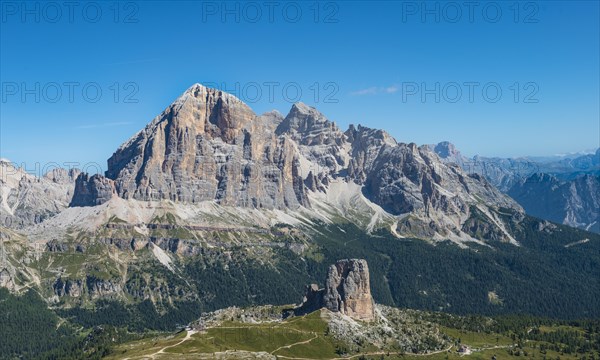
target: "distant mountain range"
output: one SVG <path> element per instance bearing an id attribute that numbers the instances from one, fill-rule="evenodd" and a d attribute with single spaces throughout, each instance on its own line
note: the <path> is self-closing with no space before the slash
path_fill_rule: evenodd
<path id="1" fill-rule="evenodd" d="M 595 153 L 541 158 L 537 157 L 513 158 L 492 158 L 477 156 L 471 158 L 463 156 L 449 141 L 430 146 L 440 157 L 445 163 L 456 163 L 469 173 L 476 173 L 483 176 L 501 191 L 507 194 L 519 203 L 527 213 L 544 219 L 595 232 L 600 232 L 600 147 Z"/>

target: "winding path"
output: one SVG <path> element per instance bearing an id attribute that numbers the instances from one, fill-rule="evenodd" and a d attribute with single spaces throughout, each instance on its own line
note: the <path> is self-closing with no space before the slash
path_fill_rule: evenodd
<path id="1" fill-rule="evenodd" d="M 164 347 L 160 350 L 152 354 L 146 356 L 152 357 L 150 358 L 154 359 L 156 355 L 163 354 L 166 349 L 176 347 L 189 340 L 193 334 L 197 333 L 197 331 L 195 330 L 189 330 L 191 331 L 187 331 L 187 333 L 185 337 L 179 342 L 175 344 Z"/>
<path id="2" fill-rule="evenodd" d="M 288 349 L 292 347 L 297 345 L 306 344 L 317 338 L 318 338 L 318 334 L 314 333 L 313 334 L 314 336 L 310 339 L 304 341 L 298 342 L 288 345 L 282 346 L 272 351 L 270 354 L 274 354 L 276 352 L 282 349 Z"/>

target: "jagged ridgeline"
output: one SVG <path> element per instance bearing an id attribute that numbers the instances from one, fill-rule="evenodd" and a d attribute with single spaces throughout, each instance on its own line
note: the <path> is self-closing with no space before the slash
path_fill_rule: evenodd
<path id="1" fill-rule="evenodd" d="M 429 147 L 439 155 L 442 161 L 459 165 L 465 171 L 482 175 L 492 184 L 518 202 L 525 210 L 529 214 L 551 221 L 595 232 L 600 234 L 600 147 L 594 153 L 584 154 L 556 156 L 548 158 L 490 158 L 478 156 L 470 158 L 462 155 L 453 144 L 445 141 Z"/>
<path id="2" fill-rule="evenodd" d="M 300 103 L 294 104 L 286 117 L 275 111 L 260 116 L 232 95 L 196 84 L 117 150 L 108 161 L 106 174 L 88 174 L 57 169 L 39 179 L 5 161 L 0 162 L 2 194 L 0 284 L 17 296 L 33 288 L 55 313 L 72 323 L 89 327 L 103 323 L 138 331 L 146 329 L 171 329 L 195 319 L 202 312 L 235 305 L 298 303 L 304 284 L 313 282 L 321 285 L 330 264 L 345 258 L 366 258 L 370 264 L 372 296 L 380 304 L 461 313 L 524 313 L 569 318 L 598 316 L 600 248 L 599 235 L 529 217 L 517 203 L 478 174 L 470 174 L 455 163 L 443 161 L 430 147 L 399 142 L 385 132 L 356 125 L 343 132 L 316 109 Z"/>

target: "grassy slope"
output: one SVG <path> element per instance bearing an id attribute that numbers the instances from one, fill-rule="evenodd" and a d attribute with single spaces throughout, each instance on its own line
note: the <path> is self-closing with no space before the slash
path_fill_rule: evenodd
<path id="1" fill-rule="evenodd" d="M 519 358 L 542 359 L 574 359 L 599 355 L 597 350 L 578 354 L 561 352 L 552 350 L 540 350 L 540 345 L 548 343 L 542 341 L 526 340 L 520 342 L 512 338 L 509 333 L 479 332 L 464 330 L 446 326 L 440 326 L 440 330 L 452 339 L 453 343 L 450 349 L 430 354 L 388 353 L 372 348 L 365 349 L 363 353 L 347 354 L 341 357 L 335 350 L 341 344 L 327 334 L 327 325 L 318 311 L 305 317 L 286 320 L 280 323 L 268 324 L 250 324 L 227 322 L 203 332 L 194 334 L 186 340 L 187 333 L 184 331 L 172 337 L 146 339 L 119 346 L 108 359 L 140 359 L 154 355 L 154 359 L 174 359 L 215 358 L 215 353 L 239 353 L 243 351 L 268 353 L 284 358 L 322 359 L 347 358 L 359 358 L 363 355 L 367 358 L 380 359 L 382 355 L 387 359 L 404 358 L 455 359 L 463 356 L 457 352 L 459 345 L 467 345 L 472 352 L 468 357 L 475 359 L 490 359 L 495 355 L 498 360 Z M 566 328 L 562 325 L 547 325 L 541 328 L 545 333 Z M 581 332 L 582 339 L 585 333 L 581 327 L 568 327 Z"/>
<path id="2" fill-rule="evenodd" d="M 320 318 L 320 312 L 316 312 L 304 317 L 291 319 L 280 323 L 258 324 L 250 324 L 235 322 L 225 322 L 221 326 L 198 333 L 193 334 L 188 340 L 183 341 L 188 333 L 184 331 L 172 337 L 159 339 L 146 339 L 119 346 L 108 359 L 141 359 L 154 354 L 155 358 L 162 358 L 166 359 L 176 357 L 196 356 L 200 354 L 210 354 L 218 352 L 233 351 L 264 352 L 280 356 L 314 358 L 318 359 L 336 357 L 335 353 L 337 341 L 330 336 L 326 335 L 327 323 Z"/>

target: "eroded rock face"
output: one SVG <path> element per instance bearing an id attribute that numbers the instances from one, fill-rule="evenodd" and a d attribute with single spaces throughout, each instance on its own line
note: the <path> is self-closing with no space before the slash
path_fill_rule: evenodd
<path id="1" fill-rule="evenodd" d="M 325 289 L 319 289 L 316 284 L 312 284 L 306 288 L 306 294 L 301 305 L 294 311 L 298 315 L 309 313 L 317 310 L 321 308 L 326 308 L 333 312 L 339 312 L 358 320 L 369 321 L 374 319 L 374 303 L 371 295 L 369 273 L 368 266 L 366 260 L 360 259 L 348 259 L 341 260 L 330 266 L 326 281 Z"/>
<path id="2" fill-rule="evenodd" d="M 15 286 L 13 276 L 14 278 L 14 274 L 11 273 L 10 269 L 5 268 L 1 268 L 3 269 L 0 269 L 0 287 L 2 287 L 6 288 L 10 290 L 14 290 Z"/>
<path id="3" fill-rule="evenodd" d="M 61 298 L 66 296 L 76 298 L 82 297 L 86 294 L 92 298 L 97 298 L 106 296 L 110 296 L 118 294 L 122 291 L 122 287 L 120 283 L 114 281 L 99 279 L 93 276 L 87 275 L 85 280 L 79 279 L 69 279 L 57 278 L 53 285 L 54 294 Z"/>
<path id="4" fill-rule="evenodd" d="M 39 223 L 57 214 L 67 208 L 72 197 L 76 178 L 79 174 L 79 170 L 73 169 L 69 170 L 57 168 L 49 170 L 45 175 L 38 177 L 30 174 L 24 169 L 6 160 L 0 159 L 0 225 L 15 229 L 20 229 L 33 224 Z"/>
<path id="5" fill-rule="evenodd" d="M 363 192 L 370 200 L 384 208 L 388 212 L 395 215 L 411 214 L 398 222 L 397 232 L 421 238 L 444 238 L 461 235 L 465 232 L 461 225 L 472 216 L 470 207 L 477 203 L 476 198 L 480 199 L 489 207 L 501 207 L 514 209 L 518 212 L 523 211 L 513 200 L 503 194 L 477 174 L 466 174 L 457 164 L 444 164 L 436 154 L 427 146 L 418 146 L 413 143 L 398 143 L 385 132 L 360 126 L 349 130 L 345 133 L 352 142 L 352 158 L 347 174 L 350 179 L 363 186 Z M 508 235 L 503 235 L 502 241 L 511 241 Z M 496 228 L 499 221 L 488 221 Z M 503 234 L 502 228 L 497 230 Z"/>
<path id="6" fill-rule="evenodd" d="M 71 207 L 84 206 L 93 206 L 100 205 L 110 200 L 116 193 L 116 192 L 113 180 L 108 179 L 101 175 L 95 174 L 97 175 L 90 176 L 86 173 L 81 173 L 77 178 L 73 197 L 70 204 Z"/>
<path id="7" fill-rule="evenodd" d="M 301 156 L 310 162 L 310 170 L 314 175 L 325 174 L 335 174 L 347 165 L 347 157 L 345 154 L 344 147 L 347 143 L 346 136 L 337 126 L 334 122 L 330 121 L 321 113 L 317 109 L 308 106 L 302 103 L 296 103 L 292 107 L 289 113 L 279 125 L 276 130 L 277 135 L 283 135 L 292 139 L 295 143 Z M 308 176 L 308 171 L 302 175 Z"/>
<path id="8" fill-rule="evenodd" d="M 69 296 L 70 297 L 81 297 L 84 292 L 84 282 L 78 279 L 75 280 L 58 278 L 53 285 L 53 289 L 55 294 L 59 297 Z"/>
<path id="9" fill-rule="evenodd" d="M 374 308 L 370 288 L 370 283 L 368 266 L 366 260 L 360 259 L 339 260 L 335 265 L 330 266 L 328 273 L 323 300 L 325 307 L 334 312 L 340 312 L 353 318 L 368 321 L 374 319 Z"/>
<path id="10" fill-rule="evenodd" d="M 57 239 L 52 239 L 54 240 L 51 240 L 46 243 L 46 247 L 47 251 L 52 252 L 65 252 L 69 251 L 69 247 L 67 243 L 62 242 L 55 240 Z"/>
<path id="11" fill-rule="evenodd" d="M 121 197 L 142 200 L 156 200 L 167 199 L 180 202 L 192 203 L 209 200 L 214 200 L 223 205 L 265 208 L 295 208 L 308 202 L 293 141 L 289 137 L 276 135 L 275 130 L 284 117 L 275 112 L 258 116 L 243 102 L 229 94 L 197 84 L 188 89 L 183 95 L 145 128 L 118 149 L 108 161 L 107 177 L 115 180 L 117 193 Z"/>

